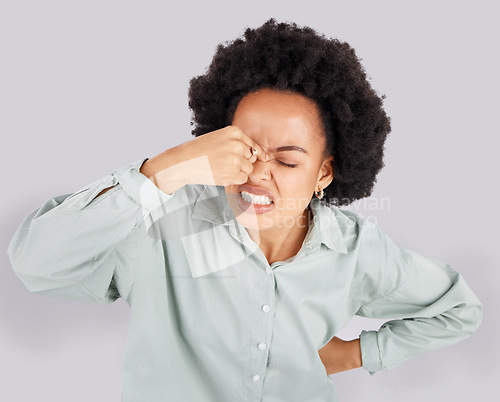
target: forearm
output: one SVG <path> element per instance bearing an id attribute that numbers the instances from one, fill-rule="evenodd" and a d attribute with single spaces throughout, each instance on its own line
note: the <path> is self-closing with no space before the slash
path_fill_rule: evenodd
<path id="1" fill-rule="evenodd" d="M 167 194 L 171 194 L 186 184 L 188 180 L 186 176 L 186 166 L 179 163 L 184 162 L 180 153 L 182 149 L 181 145 L 168 149 L 154 157 L 144 162 L 138 171 L 141 173 L 154 183 L 158 188 Z M 96 197 L 98 197 L 114 187 L 113 185 L 101 191 Z"/>
<path id="2" fill-rule="evenodd" d="M 200 182 L 214 184 L 210 165 L 206 156 L 198 157 L 194 157 L 190 151 L 191 142 L 188 141 L 175 147 L 166 150 L 152 158 L 144 162 L 139 171 L 147 177 L 161 190 L 167 194 L 171 194 L 180 188 L 187 184 L 195 184 Z"/>
<path id="3" fill-rule="evenodd" d="M 359 338 L 354 339 L 349 341 L 345 341 L 335 336 L 331 341 L 322 348 L 318 352 L 327 372 L 328 375 L 357 368 L 362 367 L 361 351 Z"/>

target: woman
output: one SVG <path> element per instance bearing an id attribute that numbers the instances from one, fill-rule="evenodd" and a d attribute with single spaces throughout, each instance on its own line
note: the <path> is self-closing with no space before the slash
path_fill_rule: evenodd
<path id="1" fill-rule="evenodd" d="M 246 29 L 244 37 L 218 47 L 207 74 L 191 79 L 189 95 L 196 125 L 193 139 L 150 158 L 144 158 L 123 167 L 72 194 L 56 196 L 26 216 L 7 249 L 15 272 L 30 291 L 46 295 L 110 303 L 122 296 L 131 307 L 131 321 L 123 373 L 123 401 L 338 401 L 330 374 L 361 367 L 371 374 L 395 367 L 411 357 L 455 343 L 473 334 L 482 320 L 482 304 L 458 272 L 445 263 L 425 257 L 395 244 L 382 230 L 356 214 L 337 208 L 370 195 L 377 175 L 383 165 L 383 146 L 391 126 L 382 106 L 382 100 L 371 87 L 355 52 L 348 44 L 322 36 L 310 28 L 270 20 L 257 29 Z M 398 318 L 387 322 L 377 331 L 362 331 L 358 339 L 343 341 L 334 335 L 355 315 L 377 318 Z"/>

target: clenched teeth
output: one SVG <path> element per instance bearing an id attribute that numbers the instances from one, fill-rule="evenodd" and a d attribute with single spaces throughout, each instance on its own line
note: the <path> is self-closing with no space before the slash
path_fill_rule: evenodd
<path id="1" fill-rule="evenodd" d="M 261 195 L 255 195 L 245 191 L 242 191 L 240 194 L 245 201 L 253 203 L 253 204 L 266 205 L 272 204 L 273 202 L 269 197 Z"/>

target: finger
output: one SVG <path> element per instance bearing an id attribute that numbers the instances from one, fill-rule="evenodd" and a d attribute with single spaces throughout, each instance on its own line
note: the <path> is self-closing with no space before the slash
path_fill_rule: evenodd
<path id="1" fill-rule="evenodd" d="M 240 167 L 240 171 L 245 172 L 248 176 L 248 174 L 252 173 L 253 169 L 253 163 L 248 159 L 242 159 Z"/>
<path id="2" fill-rule="evenodd" d="M 253 161 L 254 163 L 256 159 L 258 159 L 262 161 L 267 161 L 266 156 L 266 152 L 259 144 L 254 141 L 244 133 L 242 131 L 242 141 L 249 147 L 250 151 L 251 152 L 252 152 L 251 148 L 254 148 L 257 152 L 256 154 L 251 157 L 255 157 Z"/>
<path id="3" fill-rule="evenodd" d="M 241 171 L 240 171 L 237 176 L 236 179 L 236 184 L 242 184 L 246 183 L 248 179 L 248 175 L 245 173 Z"/>
<path id="4" fill-rule="evenodd" d="M 252 151 L 252 147 L 242 140 L 237 140 L 238 146 L 240 151 L 239 152 L 241 156 L 245 158 L 245 160 L 249 161 L 253 164 L 257 158 L 257 154 Z"/>
<path id="5" fill-rule="evenodd" d="M 258 151 L 255 147 L 256 152 L 252 151 L 252 147 L 250 147 L 243 141 L 239 141 L 239 144 L 241 148 L 241 150 L 240 154 L 244 156 L 245 161 L 249 162 L 251 164 L 255 163 L 255 162 L 258 158 Z"/>

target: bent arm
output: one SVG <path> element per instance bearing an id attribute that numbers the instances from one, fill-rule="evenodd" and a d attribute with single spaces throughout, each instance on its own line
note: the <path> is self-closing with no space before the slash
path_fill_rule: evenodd
<path id="1" fill-rule="evenodd" d="M 125 297 L 130 289 L 132 283 L 134 265 L 120 266 L 116 261 L 124 261 L 116 257 L 116 245 L 133 235 L 133 231 L 143 218 L 162 203 L 169 200 L 173 196 L 162 192 L 138 170 L 148 157 L 123 167 L 72 194 L 62 195 L 51 198 L 27 216 L 16 231 L 8 247 L 8 255 L 15 273 L 30 292 L 51 296 L 111 303 L 120 296 Z"/>
<path id="2" fill-rule="evenodd" d="M 395 277 L 397 285 L 390 291 L 374 298 L 360 307 L 356 315 L 372 318 L 401 318 L 385 322 L 377 331 L 362 331 L 360 335 L 360 344 L 362 355 L 362 367 L 372 375 L 381 370 L 388 370 L 415 356 L 454 344 L 470 336 L 479 326 L 482 320 L 483 305 L 468 285 L 462 275 L 456 271 L 447 263 L 424 257 L 416 252 L 399 247 L 377 227 L 376 243 L 386 251 L 380 265 L 379 273 L 374 277 L 385 278 L 389 282 Z"/>

